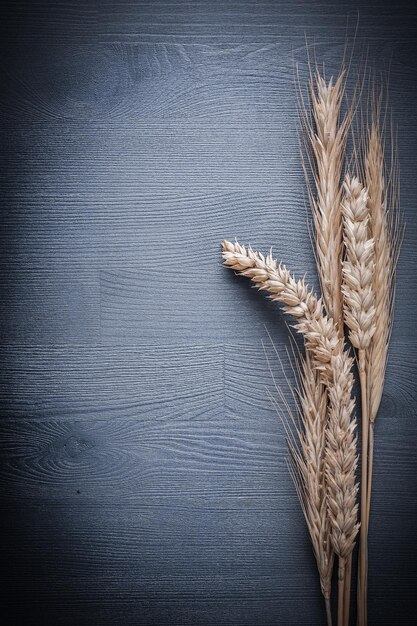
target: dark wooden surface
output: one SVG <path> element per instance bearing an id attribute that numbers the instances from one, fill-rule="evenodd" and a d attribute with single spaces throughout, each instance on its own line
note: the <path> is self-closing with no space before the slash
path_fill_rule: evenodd
<path id="1" fill-rule="evenodd" d="M 221 1 L 58 1 L 7 2 L 3 23 L 1 130 L 3 153 L 1 172 L 2 198 L 0 267 L 2 364 L 0 393 L 2 601 L 7 626 L 129 626 L 231 626 L 322 625 L 325 618 L 307 532 L 287 470 L 284 432 L 267 396 L 270 381 L 262 345 L 269 330 L 284 360 L 288 334 L 277 308 L 220 266 L 219 239 L 237 237 L 264 250 L 271 245 L 287 264 L 317 284 L 304 207 L 304 186 L 298 153 L 294 60 L 299 63 L 302 81 L 306 74 L 305 34 L 329 72 L 338 69 L 347 33 L 351 41 L 359 8 L 360 19 L 351 77 L 368 51 L 369 64 L 384 71 L 391 63 L 390 91 L 399 140 L 402 177 L 402 210 L 408 224 L 399 268 L 396 319 L 385 392 L 377 425 L 374 504 L 370 540 L 370 626 L 411 625 L 416 615 L 417 416 L 416 411 L 416 160 L 417 148 L 416 13 L 411 3 Z M 280 367 L 275 363 L 276 377 L 283 383 Z"/>

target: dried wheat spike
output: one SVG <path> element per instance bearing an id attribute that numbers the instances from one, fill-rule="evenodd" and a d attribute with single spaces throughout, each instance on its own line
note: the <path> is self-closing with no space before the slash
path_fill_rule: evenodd
<path id="1" fill-rule="evenodd" d="M 342 289 L 344 300 L 344 316 L 345 322 L 349 329 L 349 337 L 353 346 L 360 350 L 365 350 L 369 345 L 376 329 L 375 320 L 376 311 L 375 307 L 374 276 L 375 265 L 374 254 L 374 240 L 369 235 L 369 210 L 367 205 L 368 197 L 367 191 L 361 184 L 357 178 L 346 175 L 344 186 L 344 197 L 342 201 L 342 206 L 344 226 L 344 240 L 346 255 L 343 264 L 343 280 Z"/>
<path id="2" fill-rule="evenodd" d="M 384 159 L 384 150 L 378 120 L 374 119 L 372 123 L 368 138 L 365 165 L 366 182 L 368 189 L 368 205 L 371 231 L 375 244 L 375 265 L 374 280 L 376 329 L 369 349 L 367 366 L 369 386 L 370 418 L 372 422 L 375 419 L 382 396 L 392 322 L 393 287 L 396 258 L 393 216 L 388 214 L 387 199 L 389 199 L 386 182 L 386 169 Z M 396 207 L 390 207 L 392 211 Z"/>
<path id="3" fill-rule="evenodd" d="M 320 373 L 313 365 L 311 356 L 308 351 L 298 370 L 299 383 L 298 388 L 299 414 L 302 428 L 297 428 L 298 445 L 289 441 L 289 447 L 296 470 L 293 474 L 308 528 L 316 560 L 320 578 L 322 592 L 326 600 L 329 601 L 331 590 L 331 578 L 333 569 L 334 557 L 330 535 L 331 528 L 329 517 L 327 513 L 327 494 L 325 470 L 327 407 L 327 393 L 320 379 Z"/>
<path id="4" fill-rule="evenodd" d="M 339 336 L 333 321 L 324 314 L 321 300 L 316 297 L 309 289 L 304 280 L 296 281 L 284 265 L 279 264 L 269 255 L 265 256 L 239 244 L 222 241 L 224 263 L 244 276 L 251 278 L 259 290 L 266 291 L 270 294 L 271 299 L 281 303 L 285 312 L 297 319 L 295 327 L 305 338 L 306 346 L 314 356 L 315 365 L 321 372 L 324 383 L 331 380 L 332 374 L 330 364 L 332 356 L 343 350 L 343 341 Z"/>
<path id="5" fill-rule="evenodd" d="M 315 244 L 318 268 L 324 302 L 328 315 L 334 319 L 341 337 L 343 335 L 342 310 L 342 294 L 341 290 L 342 278 L 342 215 L 341 211 L 342 185 L 341 179 L 347 135 L 351 119 L 350 110 L 341 120 L 341 106 L 344 94 L 345 72 L 341 72 L 334 83 L 332 78 L 327 83 L 317 70 L 314 79 L 310 79 L 311 118 L 304 109 L 302 117 L 305 133 L 305 144 L 308 160 L 313 177 L 315 190 L 311 188 L 306 167 L 305 171 L 315 228 Z"/>
<path id="6" fill-rule="evenodd" d="M 328 507 L 331 524 L 331 538 L 334 550 L 342 558 L 347 558 L 353 550 L 359 527 L 357 520 L 358 508 L 357 501 L 358 487 L 355 476 L 358 461 L 356 435 L 356 420 L 352 418 L 354 403 L 351 395 L 353 383 L 352 366 L 352 360 L 341 355 L 333 356 L 332 363 L 334 375 L 334 382 L 329 388 L 329 418 L 326 433 L 327 444 L 326 449 L 326 475 L 328 490 Z"/>

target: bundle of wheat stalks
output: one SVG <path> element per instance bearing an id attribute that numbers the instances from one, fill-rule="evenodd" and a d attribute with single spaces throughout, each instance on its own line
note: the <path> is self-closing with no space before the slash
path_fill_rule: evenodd
<path id="1" fill-rule="evenodd" d="M 303 279 L 297 280 L 282 263 L 238 243 L 222 242 L 224 264 L 249 279 L 283 306 L 284 311 L 296 321 L 295 328 L 304 337 L 305 353 L 299 365 L 298 408 L 301 418 L 289 447 L 296 487 L 309 531 L 324 596 L 328 626 L 332 624 L 331 598 L 332 576 L 335 557 L 338 561 L 338 626 L 348 626 L 351 588 L 352 556 L 358 533 L 360 537 L 358 568 L 358 597 L 357 624 L 363 626 L 367 625 L 367 586 L 368 556 L 367 543 L 371 497 L 375 421 L 382 395 L 392 321 L 395 270 L 399 247 L 398 208 L 398 171 L 393 140 L 389 157 L 386 153 L 386 115 L 381 116 L 381 100 L 373 90 L 371 113 L 362 117 L 358 132 L 353 133 L 353 103 L 342 114 L 342 105 L 345 98 L 345 70 L 341 71 L 336 81 L 326 81 L 317 69 L 309 83 L 309 107 L 300 107 L 305 148 L 303 161 L 313 218 L 315 252 L 322 296 L 316 296 Z M 355 404 L 361 405 L 361 475 L 360 486 L 356 475 L 359 458 L 356 429 Z M 360 385 L 360 402 L 355 402 L 353 391 L 355 362 L 345 338 L 345 327 L 355 352 Z M 353 147 L 348 155 L 348 137 L 352 130 Z M 360 491 L 360 523 L 358 519 L 358 495 Z"/>

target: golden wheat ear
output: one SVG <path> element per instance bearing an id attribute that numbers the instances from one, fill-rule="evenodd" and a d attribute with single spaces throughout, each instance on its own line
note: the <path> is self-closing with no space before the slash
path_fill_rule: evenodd
<path id="1" fill-rule="evenodd" d="M 383 389 L 388 353 L 388 347 L 392 327 L 395 280 L 395 272 L 399 249 L 398 203 L 397 192 L 398 183 L 397 178 L 398 172 L 395 166 L 391 173 L 385 159 L 383 132 L 379 123 L 379 116 L 375 112 L 368 136 L 365 158 L 365 168 L 366 182 L 368 189 L 368 205 L 370 216 L 370 231 L 375 242 L 375 261 L 374 284 L 376 314 L 375 318 L 376 330 L 369 349 L 368 364 L 370 419 L 374 422 L 380 403 Z"/>
<path id="2" fill-rule="evenodd" d="M 292 351 L 287 353 L 296 382 L 294 387 L 287 375 L 284 365 L 271 337 L 268 332 L 274 355 L 280 366 L 293 401 L 291 404 L 276 379 L 268 353 L 264 346 L 267 363 L 279 401 L 274 394 L 269 394 L 273 405 L 285 428 L 289 453 L 288 465 L 305 519 L 307 525 L 320 579 L 320 584 L 325 603 L 327 626 L 332 626 L 331 605 L 331 583 L 334 561 L 334 553 L 330 538 L 330 523 L 327 508 L 327 495 L 325 471 L 327 408 L 327 391 L 320 379 L 320 372 L 314 367 L 312 355 L 307 351 L 304 358 L 296 345 L 292 335 Z"/>
<path id="3" fill-rule="evenodd" d="M 304 146 L 303 165 L 314 224 L 314 246 L 323 299 L 328 315 L 336 321 L 339 333 L 343 337 L 342 294 L 341 288 L 342 280 L 342 214 L 341 210 L 342 192 L 342 179 L 347 138 L 352 118 L 351 108 L 343 115 L 341 111 L 345 90 L 345 78 L 346 72 L 342 69 L 336 80 L 325 81 L 317 68 L 315 74 L 311 73 L 309 84 L 310 105 L 311 113 L 307 111 L 301 95 L 299 101 L 299 106 L 303 131 Z M 310 172 L 314 183 L 310 184 Z"/>
<path id="4" fill-rule="evenodd" d="M 375 318 L 376 314 L 374 285 L 375 265 L 375 245 L 374 240 L 370 235 L 369 223 L 370 219 L 368 204 L 368 193 L 357 177 L 351 177 L 348 173 L 345 178 L 342 205 L 344 228 L 345 259 L 343 263 L 343 276 L 342 291 L 344 299 L 344 321 L 349 330 L 349 338 L 353 346 L 359 350 L 364 350 L 368 348 L 375 333 L 376 327 Z"/>

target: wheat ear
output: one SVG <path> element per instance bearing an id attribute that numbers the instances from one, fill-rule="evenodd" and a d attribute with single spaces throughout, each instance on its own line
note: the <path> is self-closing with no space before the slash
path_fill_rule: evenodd
<path id="1" fill-rule="evenodd" d="M 344 301 L 344 320 L 349 330 L 349 338 L 353 346 L 359 350 L 365 350 L 370 344 L 376 329 L 375 317 L 376 311 L 375 305 L 374 278 L 375 265 L 374 240 L 369 234 L 369 222 L 368 193 L 358 179 L 347 174 L 344 183 L 344 197 L 342 203 L 342 208 L 344 228 L 345 259 L 343 263 L 343 279 L 342 290 Z"/>
<path id="2" fill-rule="evenodd" d="M 367 376 L 369 380 L 369 388 L 368 399 L 370 416 L 368 478 L 367 495 L 367 527 L 369 520 L 371 495 L 374 441 L 374 423 L 381 402 L 387 362 L 389 342 L 392 327 L 395 284 L 395 271 L 400 248 L 401 236 L 398 220 L 399 211 L 398 182 L 398 171 L 394 139 L 392 138 L 391 168 L 388 173 L 384 153 L 384 145 L 380 123 L 380 115 L 376 105 L 369 134 L 365 159 L 365 175 L 368 188 L 368 206 L 370 214 L 370 229 L 375 242 L 375 262 L 374 283 L 376 316 L 376 330 L 367 352 Z"/>
<path id="3" fill-rule="evenodd" d="M 349 331 L 349 337 L 352 344 L 359 352 L 359 370 L 362 404 L 361 505 L 361 530 L 360 571 L 366 572 L 367 548 L 366 508 L 367 496 L 367 469 L 369 416 L 367 396 L 367 382 L 366 359 L 367 351 L 376 330 L 375 317 L 376 312 L 374 286 L 375 257 L 374 252 L 374 240 L 369 235 L 369 209 L 367 205 L 368 197 L 367 191 L 355 176 L 346 175 L 344 186 L 344 196 L 342 204 L 344 227 L 345 260 L 343 264 L 343 281 L 342 290 L 344 298 L 344 319 Z M 359 597 L 364 597 L 362 576 Z M 348 621 L 348 610 L 345 606 L 345 622 Z M 362 616 L 363 606 L 359 612 Z"/>
<path id="4" fill-rule="evenodd" d="M 351 418 L 354 407 L 352 396 L 353 376 L 351 371 L 352 361 L 342 353 L 332 358 L 333 382 L 328 388 L 329 400 L 329 418 L 326 433 L 327 444 L 326 449 L 326 474 L 328 494 L 329 513 L 332 531 L 331 536 L 333 547 L 339 558 L 338 626 L 344 626 L 346 617 L 345 606 L 345 584 L 346 564 L 350 560 L 359 526 L 357 522 L 357 514 L 358 510 L 357 499 L 358 487 L 355 476 L 358 461 L 356 439 L 356 420 Z"/>
<path id="5" fill-rule="evenodd" d="M 296 281 L 284 265 L 278 263 L 269 255 L 265 256 L 239 244 L 222 241 L 224 263 L 244 276 L 251 278 L 259 290 L 268 292 L 271 299 L 281 303 L 285 312 L 296 318 L 297 322 L 294 328 L 305 337 L 306 346 L 314 356 L 314 364 L 320 372 L 324 383 L 330 382 L 332 378 L 331 361 L 333 355 L 338 354 L 343 350 L 343 342 L 337 332 L 333 321 L 324 314 L 321 300 L 311 292 L 303 279 Z"/>
<path id="6" fill-rule="evenodd" d="M 340 336 L 343 336 L 342 305 L 341 285 L 342 281 L 342 216 L 341 212 L 342 184 L 341 180 L 347 136 L 351 120 L 350 110 L 341 120 L 341 108 L 345 86 L 345 72 L 342 70 L 334 83 L 332 78 L 327 83 L 318 71 L 310 79 L 309 86 L 311 105 L 311 118 L 302 106 L 302 114 L 306 151 L 314 183 L 314 191 L 310 183 L 308 173 L 304 163 L 304 167 L 315 229 L 315 250 L 324 303 L 328 314 L 336 322 Z"/>
<path id="7" fill-rule="evenodd" d="M 327 626 L 332 626 L 331 601 L 331 583 L 334 561 L 334 553 L 330 538 L 330 523 L 327 511 L 327 491 L 325 471 L 327 408 L 327 391 L 321 380 L 321 374 L 314 365 L 311 353 L 307 349 L 305 359 L 297 349 L 298 360 L 292 368 L 298 382 L 292 393 L 297 412 L 295 416 L 274 376 L 267 353 L 265 353 L 276 390 L 287 410 L 283 414 L 280 407 L 272 396 L 273 403 L 287 430 L 287 441 L 290 455 L 289 468 L 296 490 L 309 532 L 320 578 L 321 589 L 325 603 Z M 283 371 L 283 365 L 274 345 L 275 352 Z M 288 425 L 288 417 L 293 427 Z"/>
<path id="8" fill-rule="evenodd" d="M 339 600 L 338 625 L 343 626 L 344 615 L 343 610 L 344 580 L 345 562 L 352 552 L 358 530 L 356 497 L 358 489 L 355 477 L 357 462 L 357 455 L 355 431 L 357 421 L 352 417 L 353 405 L 352 395 L 353 377 L 351 373 L 352 360 L 344 348 L 344 344 L 333 321 L 324 314 L 321 301 L 308 288 L 304 280 L 295 280 L 285 266 L 276 262 L 270 254 L 265 256 L 239 244 L 222 241 L 224 263 L 242 275 L 251 278 L 258 288 L 268 292 L 273 300 L 282 303 L 285 312 L 296 318 L 297 322 L 295 327 L 304 337 L 307 349 L 311 351 L 314 366 L 320 374 L 321 381 L 327 386 L 329 397 L 329 422 L 326 439 L 326 479 L 328 502 L 328 509 L 331 525 L 330 537 L 334 549 L 339 558 Z"/>
<path id="9" fill-rule="evenodd" d="M 298 411 L 302 428 L 296 427 L 298 445 L 289 440 L 289 448 L 295 468 L 293 476 L 309 532 L 320 578 L 321 588 L 325 600 L 327 621 L 328 626 L 332 624 L 330 603 L 332 570 L 333 572 L 334 554 L 330 538 L 330 522 L 327 513 L 327 495 L 325 469 L 327 410 L 327 394 L 325 388 L 320 379 L 320 373 L 313 365 L 312 355 L 307 350 L 305 359 L 301 357 L 301 363 L 297 369 L 299 382 L 297 390 L 298 404 Z"/>
<path id="10" fill-rule="evenodd" d="M 370 346 L 368 358 L 370 419 L 374 422 L 381 400 L 384 382 L 392 320 L 392 307 L 393 281 L 395 266 L 395 255 L 392 249 L 392 233 L 390 233 L 390 219 L 387 213 L 387 193 L 385 175 L 384 150 L 382 142 L 381 132 L 375 119 L 371 126 L 368 142 L 365 166 L 366 182 L 368 189 L 368 207 L 371 219 L 370 226 L 375 245 L 375 262 L 374 283 L 376 316 L 376 330 Z"/>
<path id="11" fill-rule="evenodd" d="M 394 140 L 392 139 L 391 167 L 388 172 L 384 151 L 385 142 L 380 121 L 379 103 L 374 95 L 375 103 L 370 128 L 365 136 L 364 177 L 368 191 L 368 202 L 370 235 L 374 241 L 374 260 L 375 264 L 373 286 L 375 297 L 375 332 L 365 352 L 365 362 L 366 396 L 362 396 L 367 405 L 369 420 L 368 434 L 367 469 L 366 477 L 362 476 L 362 488 L 366 487 L 366 501 L 361 517 L 362 522 L 358 596 L 359 601 L 358 612 L 360 626 L 367 626 L 367 586 L 368 566 L 367 543 L 372 487 L 374 444 L 374 423 L 381 402 L 387 362 L 389 342 L 392 327 L 396 264 L 400 245 L 400 235 L 398 225 L 398 173 Z M 362 532 L 366 537 L 362 542 Z"/>

